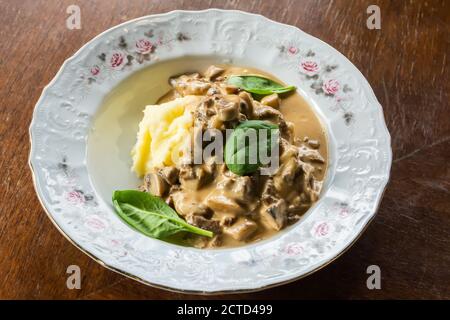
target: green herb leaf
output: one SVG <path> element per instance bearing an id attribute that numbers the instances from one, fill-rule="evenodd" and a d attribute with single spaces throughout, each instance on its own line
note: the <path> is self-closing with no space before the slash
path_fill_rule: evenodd
<path id="1" fill-rule="evenodd" d="M 260 154 L 271 155 L 272 140 L 276 132 L 278 132 L 278 126 L 269 122 L 258 120 L 249 120 L 238 125 L 231 134 L 226 143 L 224 155 L 225 157 L 225 162 L 229 170 L 238 175 L 243 175 L 252 173 L 258 170 L 261 166 Z M 264 141 L 260 141 L 260 138 L 265 136 L 263 135 L 266 134 Z M 256 140 L 251 138 L 256 136 Z"/>
<path id="2" fill-rule="evenodd" d="M 213 236 L 212 232 L 191 225 L 178 216 L 176 212 L 160 198 L 152 195 L 148 193 L 134 190 L 125 190 L 121 191 L 114 191 L 112 201 L 119 217 L 129 225 L 138 231 L 150 237 L 161 239 L 166 238 L 180 232 L 188 232 L 209 237 Z"/>
<path id="3" fill-rule="evenodd" d="M 234 76 L 229 77 L 227 81 L 228 84 L 233 85 L 242 89 L 250 93 L 258 95 L 269 95 L 275 93 L 286 93 L 294 90 L 297 88 L 294 86 L 284 86 L 274 81 L 264 77 L 255 75 L 246 75 L 238 76 L 232 75 Z"/>

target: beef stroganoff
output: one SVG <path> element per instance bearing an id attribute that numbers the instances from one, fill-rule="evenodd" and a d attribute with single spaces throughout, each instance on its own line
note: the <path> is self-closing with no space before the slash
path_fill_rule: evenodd
<path id="1" fill-rule="evenodd" d="M 212 65 L 203 73 L 194 72 L 175 76 L 169 79 L 172 90 L 161 97 L 157 103 L 146 107 L 143 118 L 139 125 L 136 144 L 132 151 L 133 164 L 132 169 L 143 181 L 139 191 L 115 191 L 113 201 L 119 215 L 128 223 L 146 235 L 162 239 L 176 238 L 184 244 L 201 248 L 233 247 L 267 238 L 299 220 L 304 213 L 318 200 L 327 166 L 327 144 L 325 132 L 319 120 L 310 107 L 292 86 L 285 86 L 276 78 L 259 70 L 225 65 Z M 257 138 L 257 142 L 250 141 L 252 136 Z M 266 152 L 267 159 L 262 158 Z"/>

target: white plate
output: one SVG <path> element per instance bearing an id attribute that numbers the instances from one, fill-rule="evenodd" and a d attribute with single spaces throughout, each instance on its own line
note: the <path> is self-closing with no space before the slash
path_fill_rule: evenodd
<path id="1" fill-rule="evenodd" d="M 382 109 L 367 81 L 352 63 L 332 47 L 294 27 L 274 22 L 258 15 L 213 9 L 204 11 L 178 11 L 144 17 L 124 23 L 97 36 L 64 63 L 57 75 L 45 89 L 35 108 L 30 131 L 32 146 L 30 161 L 37 193 L 47 214 L 62 233 L 83 251 L 105 266 L 147 284 L 172 290 L 201 293 L 236 292 L 257 290 L 294 280 L 311 273 L 335 259 L 357 239 L 375 214 L 388 180 L 392 158 L 389 135 L 384 121 Z M 202 68 L 210 62 L 226 62 L 262 69 L 299 88 L 299 93 L 309 101 L 328 129 L 330 164 L 323 193 L 320 199 L 299 222 L 270 239 L 239 248 L 210 250 L 181 247 L 147 237 L 131 229 L 116 216 L 110 202 L 111 190 L 135 187 L 138 183 L 129 170 L 129 149 L 132 145 L 142 106 L 130 104 L 100 110 L 104 98 L 122 80 L 144 68 L 152 68 L 153 77 L 146 87 L 148 98 L 153 100 L 167 89 L 167 78 L 174 73 Z M 104 124 L 112 118 L 110 127 Z"/>

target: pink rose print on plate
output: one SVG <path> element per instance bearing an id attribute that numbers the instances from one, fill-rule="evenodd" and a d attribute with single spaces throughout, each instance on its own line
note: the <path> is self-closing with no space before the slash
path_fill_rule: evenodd
<path id="1" fill-rule="evenodd" d="M 292 242 L 294 243 L 289 243 L 285 248 L 285 252 L 289 255 L 293 256 L 302 254 L 304 250 L 302 246 L 298 243 Z"/>
<path id="2" fill-rule="evenodd" d="M 81 192 L 77 190 L 74 190 L 67 193 L 66 196 L 67 201 L 75 205 L 79 204 L 83 204 L 85 201 L 84 194 Z"/>
<path id="3" fill-rule="evenodd" d="M 111 239 L 113 240 L 110 240 L 111 245 L 115 247 L 119 246 L 121 245 L 121 241 L 115 239 Z"/>
<path id="4" fill-rule="evenodd" d="M 320 70 L 320 66 L 319 65 L 316 61 L 312 60 L 302 60 L 300 64 L 300 71 L 308 76 L 314 76 L 318 74 Z"/>
<path id="5" fill-rule="evenodd" d="M 320 223 L 316 223 L 312 229 L 311 232 L 314 237 L 319 238 L 326 237 L 330 235 L 332 231 L 332 228 L 330 224 L 326 222 L 318 222 Z"/>
<path id="6" fill-rule="evenodd" d="M 342 219 L 349 217 L 351 213 L 351 208 L 345 203 L 337 203 L 333 206 L 333 210 L 335 210 L 340 218 L 344 218 Z"/>
<path id="7" fill-rule="evenodd" d="M 287 51 L 290 55 L 294 55 L 298 53 L 299 49 L 297 47 L 293 46 L 288 46 Z"/>
<path id="8" fill-rule="evenodd" d="M 141 39 L 137 41 L 136 42 L 135 47 L 136 45 L 136 51 L 141 54 L 149 54 L 153 52 L 155 47 L 153 43 L 150 41 L 146 39 Z"/>
<path id="9" fill-rule="evenodd" d="M 86 226 L 85 227 L 94 232 L 101 232 L 107 228 L 108 224 L 106 221 L 97 215 L 92 215 L 88 217 L 87 217 L 84 224 Z"/>
<path id="10" fill-rule="evenodd" d="M 322 88 L 325 93 L 326 94 L 331 95 L 335 95 L 340 89 L 340 85 L 338 81 L 334 79 L 330 79 L 330 80 L 325 81 Z"/>
<path id="11" fill-rule="evenodd" d="M 123 68 L 126 62 L 126 58 L 125 54 L 119 51 L 115 51 L 109 55 L 106 61 L 112 69 L 119 70 Z"/>
<path id="12" fill-rule="evenodd" d="M 97 76 L 100 72 L 100 70 L 99 66 L 96 65 L 92 67 L 90 71 L 93 76 Z"/>

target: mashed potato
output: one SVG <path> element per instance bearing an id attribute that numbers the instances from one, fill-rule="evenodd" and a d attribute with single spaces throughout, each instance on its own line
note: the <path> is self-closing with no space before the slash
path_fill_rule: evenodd
<path id="1" fill-rule="evenodd" d="M 132 151 L 133 164 L 132 169 L 139 177 L 143 176 L 158 167 L 175 165 L 188 149 L 190 144 L 191 130 L 193 126 L 193 119 L 192 110 L 199 104 L 201 96 L 186 96 L 163 104 L 146 106 L 143 118 L 139 125 L 137 137 L 137 141 Z"/>

